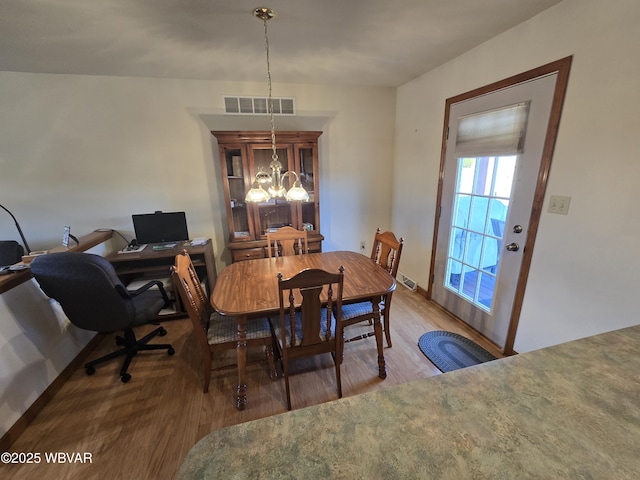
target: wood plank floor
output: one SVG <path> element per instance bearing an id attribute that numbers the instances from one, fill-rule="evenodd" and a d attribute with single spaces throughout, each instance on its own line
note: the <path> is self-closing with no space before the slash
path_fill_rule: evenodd
<path id="1" fill-rule="evenodd" d="M 171 342 L 177 353 L 171 357 L 159 352 L 143 352 L 134 359 L 130 371 L 133 380 L 126 384 L 119 382 L 120 361 L 99 365 L 94 375 L 88 378 L 82 368 L 76 371 L 11 448 L 11 452 L 39 452 L 42 458 L 40 464 L 18 465 L 0 465 L 0 478 L 25 479 L 171 479 L 188 451 L 200 439 L 218 428 L 287 412 L 283 379 L 269 380 L 266 362 L 259 351 L 249 352 L 254 362 L 248 368 L 248 408 L 240 413 L 234 407 L 235 369 L 215 371 L 208 394 L 202 392 L 201 359 L 189 320 L 165 322 L 168 335 L 157 342 Z M 352 396 L 440 374 L 419 350 L 417 342 L 422 333 L 432 330 L 447 330 L 463 334 L 479 343 L 497 356 L 503 356 L 497 348 L 420 296 L 399 286 L 394 296 L 391 316 L 392 348 L 385 348 L 388 377 L 384 380 L 378 379 L 375 341 L 373 337 L 346 345 L 342 373 L 344 397 Z M 291 379 L 292 402 L 295 409 L 337 399 L 333 362 L 328 354 L 313 360 L 296 362 Z M 52 464 L 45 461 L 44 454 L 53 452 L 91 454 L 91 464 L 74 463 Z M 107 336 L 89 358 L 96 358 L 114 349 L 113 336 Z M 351 326 L 346 335 L 353 336 L 371 327 Z M 223 361 L 234 361 L 232 354 Z"/>

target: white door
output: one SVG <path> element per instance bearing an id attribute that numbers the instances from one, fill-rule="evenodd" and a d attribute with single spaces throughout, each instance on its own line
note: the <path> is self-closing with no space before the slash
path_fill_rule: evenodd
<path id="1" fill-rule="evenodd" d="M 433 268 L 432 300 L 439 304 L 501 347 L 505 346 L 530 218 L 547 131 L 557 77 L 555 73 L 468 100 L 452 104 L 450 109 L 438 230 Z M 466 143 L 465 133 L 469 124 L 475 125 L 475 133 L 484 131 L 483 121 L 498 116 L 498 125 L 506 115 L 510 123 L 522 118 L 522 130 L 513 149 L 501 144 L 500 133 L 487 143 L 481 138 Z"/>

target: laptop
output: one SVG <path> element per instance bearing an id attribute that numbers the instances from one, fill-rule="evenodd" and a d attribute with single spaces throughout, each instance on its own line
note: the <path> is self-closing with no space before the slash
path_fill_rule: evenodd
<path id="1" fill-rule="evenodd" d="M 184 241 L 189 239 L 185 212 L 172 212 L 164 213 L 159 210 L 154 213 L 148 214 L 134 214 L 132 217 L 137 244 L 157 244 Z"/>

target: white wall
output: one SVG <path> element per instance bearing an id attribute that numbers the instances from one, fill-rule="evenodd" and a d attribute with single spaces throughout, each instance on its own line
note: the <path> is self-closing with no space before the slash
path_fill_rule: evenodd
<path id="1" fill-rule="evenodd" d="M 76 327 L 69 322 L 59 305 L 44 295 L 35 280 L 32 279 L 0 295 L 0 437 L 4 435 L 80 352 L 96 334 Z M 88 253 L 103 255 L 112 252 L 112 242 L 108 241 L 89 250 Z"/>
<path id="2" fill-rule="evenodd" d="M 219 272 L 229 258 L 224 252 L 226 219 L 219 173 L 218 150 L 210 130 L 240 128 L 246 124 L 249 129 L 269 129 L 268 117 L 241 118 L 222 115 L 222 94 L 263 95 L 267 85 L 157 79 L 37 74 L 0 72 L 0 188 L 2 203 L 15 214 L 33 251 L 59 245 L 63 226 L 68 224 L 78 236 L 98 228 L 113 228 L 132 238 L 131 213 L 186 210 L 190 236 L 212 236 Z M 305 117 L 325 119 L 320 139 L 321 227 L 327 250 L 343 249 L 358 250 L 360 240 L 369 240 L 378 225 L 389 226 L 395 102 L 395 89 L 378 88 L 347 88 L 275 84 L 274 96 L 295 96 L 299 118 L 276 118 L 276 128 L 306 128 Z M 0 211 L 0 239 L 19 239 L 9 215 Z"/>
<path id="3" fill-rule="evenodd" d="M 636 131 L 640 123 L 640 65 L 637 48 L 640 43 L 640 3 L 635 0 L 604 2 L 597 0 L 567 0 L 397 90 L 396 139 L 393 202 L 393 229 L 407 238 L 400 269 L 426 288 L 429 273 L 445 99 L 570 55 L 574 56 L 567 94 L 551 171 L 515 346 L 516 351 L 522 352 L 639 323 L 636 304 L 640 258 L 637 248 L 640 231 L 637 210 L 640 175 Z M 568 217 L 546 213 L 550 194 L 572 196 Z"/>

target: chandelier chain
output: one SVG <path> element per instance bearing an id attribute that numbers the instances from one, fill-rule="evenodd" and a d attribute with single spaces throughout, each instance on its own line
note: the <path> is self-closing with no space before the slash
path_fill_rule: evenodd
<path id="1" fill-rule="evenodd" d="M 270 118 L 271 137 L 272 149 L 272 158 L 275 162 L 278 158 L 276 149 L 275 130 L 274 114 L 272 94 L 272 82 L 270 68 L 269 42 L 268 37 L 268 28 L 267 23 L 268 17 L 263 17 L 266 57 L 267 70 L 268 90 L 268 106 Z"/>

